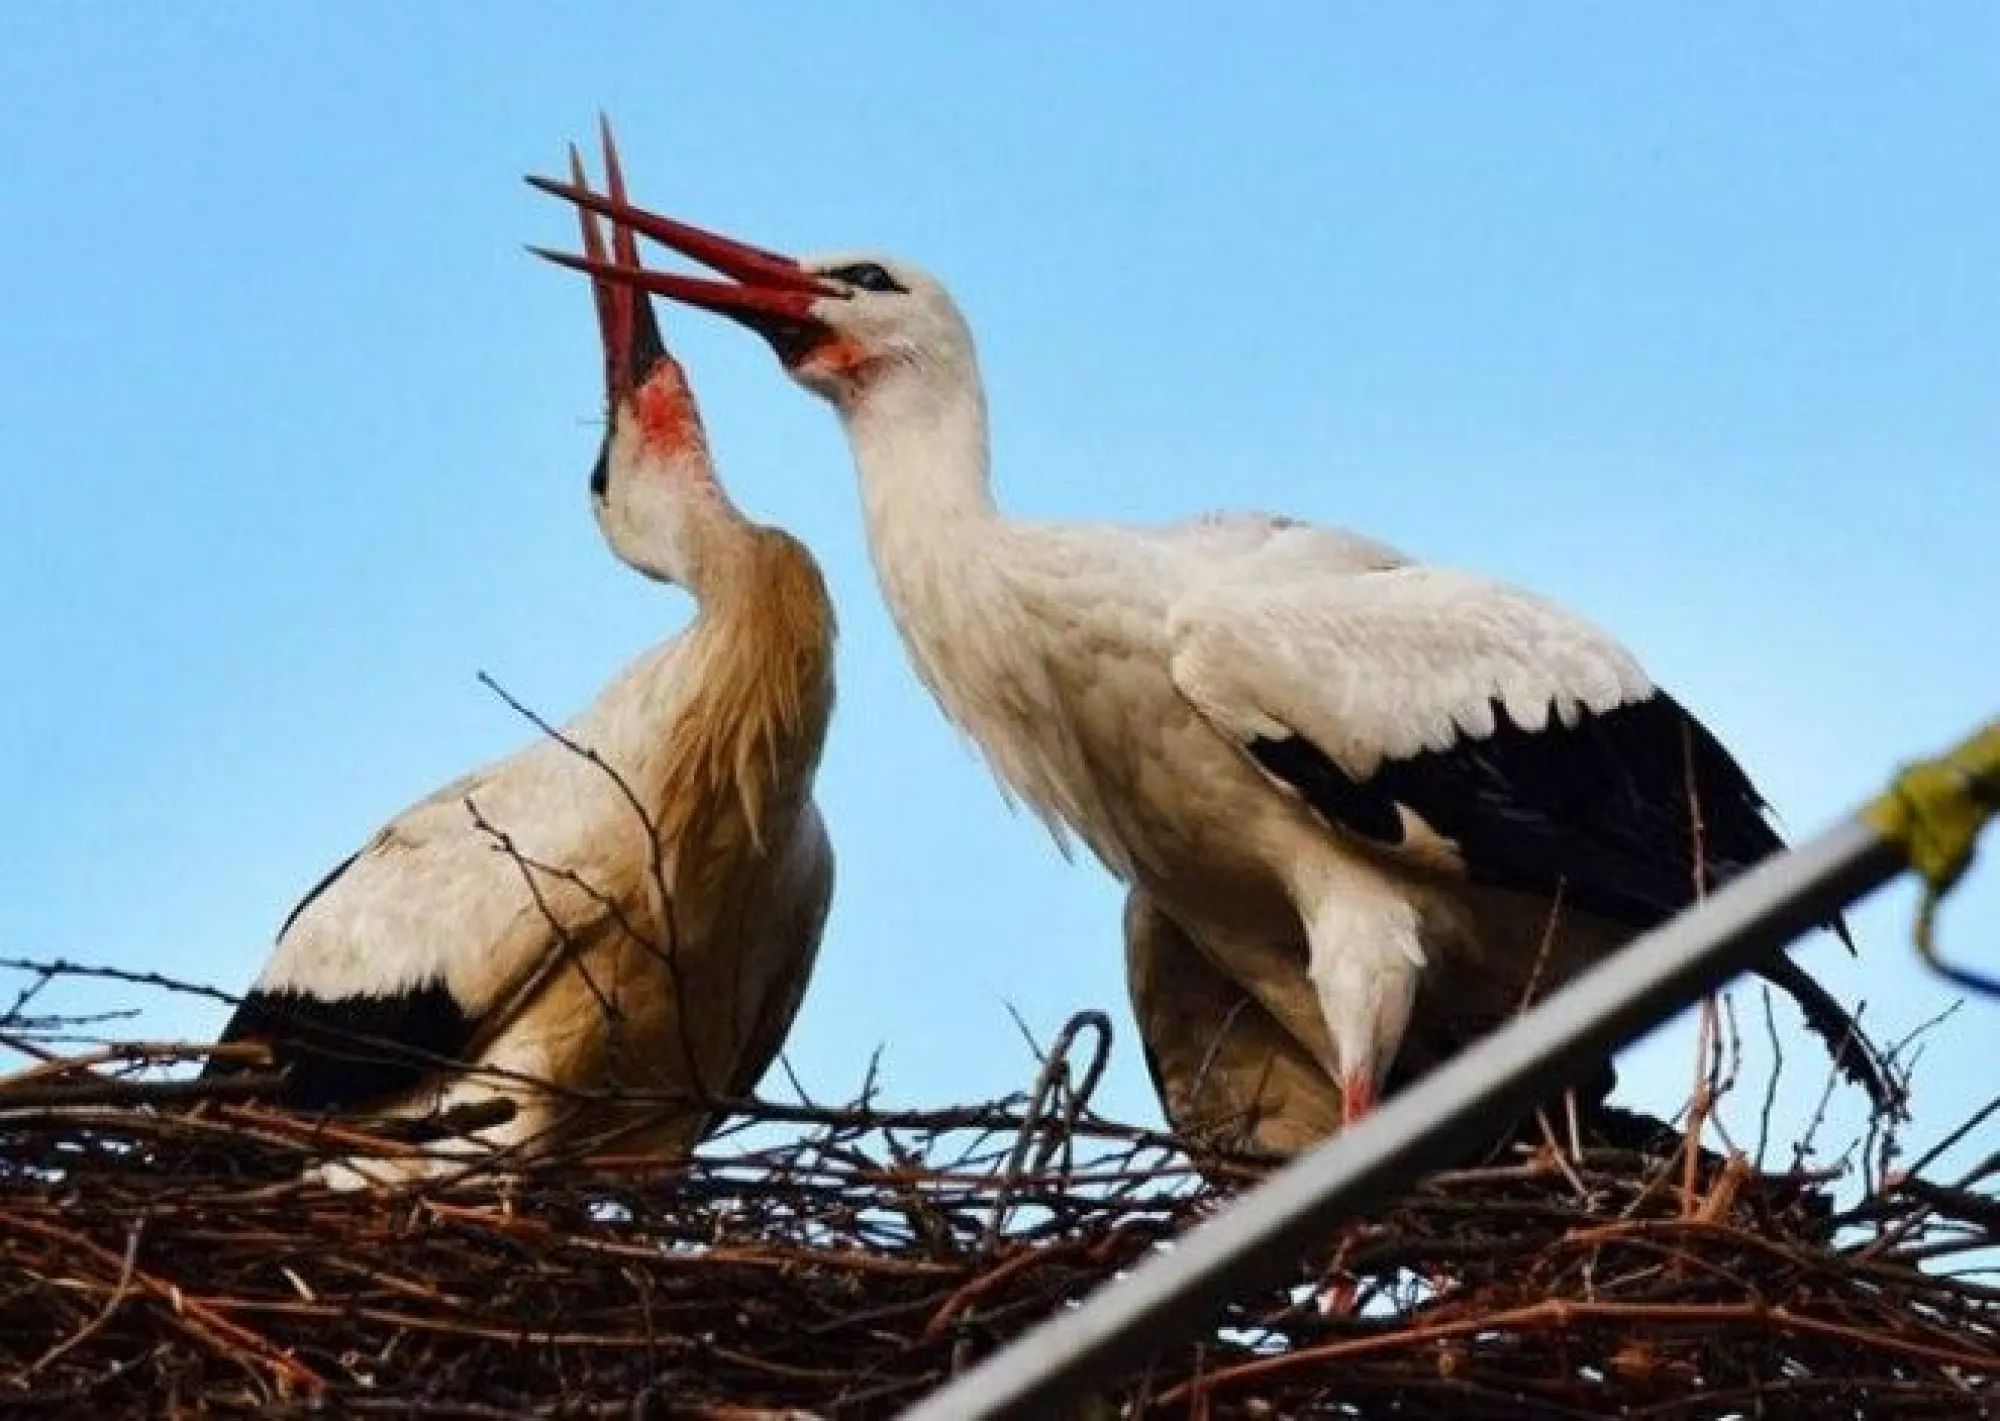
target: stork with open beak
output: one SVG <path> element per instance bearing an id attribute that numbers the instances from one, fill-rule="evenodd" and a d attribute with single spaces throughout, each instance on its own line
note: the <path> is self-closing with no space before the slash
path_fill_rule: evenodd
<path id="1" fill-rule="evenodd" d="M 554 260 L 735 319 L 764 335 L 793 379 L 834 404 L 852 446 L 877 576 L 920 678 L 1006 784 L 1061 835 L 1071 831 L 1178 926 L 1334 1076 L 1349 1120 L 1372 1106 L 1422 999 L 1466 1039 L 1515 1014 L 1530 982 L 1545 990 L 1781 847 L 1757 790 L 1724 746 L 1608 635 L 1555 603 L 1471 573 L 1423 565 L 1376 541 L 1282 517 L 1226 513 L 1167 528 L 1031 523 L 1005 518 L 990 493 L 985 401 L 970 328 L 940 283 L 909 263 L 858 253 L 798 262 L 558 181 L 532 179 L 540 188 L 619 221 L 727 277 L 719 282 L 551 252 Z M 1884 1099 L 1890 1088 L 1846 1011 L 1787 957 L 1774 955 L 1758 969 L 1792 995 L 1853 1076 Z M 1314 991 L 1294 991 L 1301 960 Z"/>
<path id="2" fill-rule="evenodd" d="M 222 1039 L 269 1041 L 286 1073 L 286 1100 L 299 1107 L 416 1115 L 498 1094 L 515 1101 L 515 1115 L 490 1141 L 534 1153 L 614 1136 L 619 1153 L 686 1151 L 710 1122 L 708 1101 L 745 1094 L 774 1058 L 799 1006 L 830 901 L 833 857 L 811 790 L 833 701 L 833 613 L 815 560 L 791 535 L 746 520 L 718 483 L 692 389 L 663 342 L 648 298 L 628 285 L 593 278 L 610 418 L 590 482 L 590 505 L 614 555 L 649 578 L 687 588 L 697 604 L 692 626 L 628 666 L 561 733 L 452 783 L 399 815 L 307 895 L 282 926 L 274 952 Z M 583 245 L 595 260 L 638 264 L 632 233 L 614 224 L 610 254 L 591 214 L 582 214 Z M 608 126 L 603 136 L 610 193 L 624 191 Z M 642 1090 L 653 1099 L 618 1103 L 618 1092 Z"/>

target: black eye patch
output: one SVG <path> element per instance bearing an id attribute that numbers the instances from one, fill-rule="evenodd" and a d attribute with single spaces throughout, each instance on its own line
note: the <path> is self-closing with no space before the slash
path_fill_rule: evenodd
<path id="1" fill-rule="evenodd" d="M 874 263 L 856 263 L 831 270 L 826 274 L 835 279 L 870 291 L 882 293 L 901 293 L 907 291 L 883 267 Z"/>

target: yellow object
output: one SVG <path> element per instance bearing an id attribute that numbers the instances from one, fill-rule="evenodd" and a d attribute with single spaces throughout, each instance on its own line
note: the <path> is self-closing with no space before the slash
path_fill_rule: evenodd
<path id="1" fill-rule="evenodd" d="M 1915 931 L 1917 950 L 1928 965 L 1960 984 L 1988 995 L 2000 995 L 2000 979 L 1951 966 L 1936 956 L 1933 934 L 1936 909 L 1971 864 L 1979 834 L 2000 811 L 2000 721 L 1995 721 L 1943 756 L 1913 764 L 1901 770 L 1887 792 L 1864 809 L 1863 821 L 1900 849 L 1924 884 Z"/>

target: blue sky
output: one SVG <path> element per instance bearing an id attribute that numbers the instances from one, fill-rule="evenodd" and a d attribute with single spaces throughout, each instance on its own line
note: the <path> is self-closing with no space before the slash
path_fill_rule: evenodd
<path id="1" fill-rule="evenodd" d="M 0 448 L 10 510 L 0 551 L 0 797 L 0 952 L 77 957 L 243 985 L 294 897 L 409 799 L 523 740 L 527 728 L 473 681 L 483 668 L 549 715 L 565 715 L 688 609 L 608 556 L 585 509 L 601 399 L 591 309 L 580 282 L 526 257 L 522 243 L 570 240 L 569 216 L 519 183 L 610 110 L 640 199 L 783 249 L 876 246 L 919 260 L 953 285 L 983 344 L 1002 500 L 1024 514 L 1166 519 L 1217 506 L 1285 509 L 1536 586 L 1612 627 L 1735 748 L 1798 833 L 1866 794 L 1897 759 L 1938 747 L 1999 708 L 2000 514 L 2000 13 L 1984 5 L 1787 4 L 1711 10 L 1479 5 L 1163 7 L 1159 5 L 845 6 L 24 7 L 2 21 Z M 1075 1007 L 1123 1004 L 1116 889 L 1094 864 L 1065 865 L 1030 819 L 1012 814 L 909 676 L 868 574 L 846 454 L 830 414 L 782 380 L 761 344 L 720 323 L 672 315 L 732 491 L 818 550 L 842 610 L 841 701 L 821 785 L 841 862 L 836 911 L 790 1054 L 809 1084 L 837 1096 L 881 1042 L 892 1094 L 930 1102 L 995 1094 L 1029 1073 L 1006 1001 L 1044 1035 Z M 1885 1025 L 1909 1027 L 1947 1001 L 1906 950 L 1907 893 L 1858 913 L 1859 963 L 1819 940 L 1807 960 Z M 1919 1123 L 1938 1127 L 1991 1090 L 1994 1006 L 1973 1004 L 1930 1045 Z M 1688 1038 L 1670 1032 L 1631 1058 L 1629 1094 L 1657 1106 L 1680 1096 Z M 1949 945 L 1988 960 L 2000 928 L 2000 872 L 1948 909 Z M 1128 1032 L 1104 1102 L 1141 1115 L 1152 1100 Z M 1787 1100 L 1809 1100 L 1821 1059 L 1797 1045 Z M 215 1017 L 176 1007 L 147 1021 L 157 1032 L 212 1030 Z"/>

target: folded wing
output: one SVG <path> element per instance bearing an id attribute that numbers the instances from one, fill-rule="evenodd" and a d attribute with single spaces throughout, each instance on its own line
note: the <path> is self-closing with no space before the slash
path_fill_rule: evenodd
<path id="1" fill-rule="evenodd" d="M 1260 571 L 1252 562 L 1192 587 L 1172 609 L 1173 675 L 1184 696 L 1270 776 L 1329 823 L 1382 851 L 1457 870 L 1476 883 L 1545 896 L 1636 931 L 1652 927 L 1782 846 L 1754 786 L 1726 748 L 1602 631 L 1556 605 L 1470 574 L 1416 565 L 1331 573 L 1297 566 Z M 1885 1088 L 1847 1016 L 1795 966 L 1786 961 L 1766 973 L 1801 1000 L 1811 1026 L 1833 1043 L 1852 1073 L 1877 1094 Z"/>

